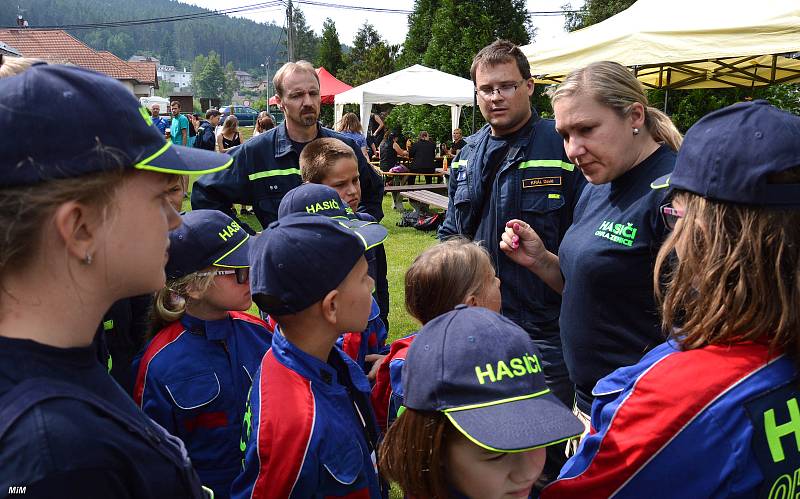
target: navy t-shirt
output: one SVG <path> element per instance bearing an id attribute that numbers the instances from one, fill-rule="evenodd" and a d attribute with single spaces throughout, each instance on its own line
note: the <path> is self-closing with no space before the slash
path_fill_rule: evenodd
<path id="1" fill-rule="evenodd" d="M 23 415 L 8 431 L 0 442 L 0 496 L 13 487 L 25 487 L 24 497 L 105 498 L 176 498 L 195 497 L 181 477 L 180 469 L 141 438 L 84 403 L 76 400 L 60 398 L 41 402 Z M 84 348 L 55 348 L 32 341 L 0 337 L 0 397 L 27 378 L 46 377 L 77 384 L 136 417 L 146 417 L 107 372 L 107 367 L 98 362 L 95 345 Z"/>
<path id="2" fill-rule="evenodd" d="M 564 357 L 572 380 L 576 385 L 577 405 L 583 412 L 590 413 L 592 400 L 591 392 L 598 380 L 620 367 L 635 364 L 649 350 L 664 341 L 654 297 L 653 269 L 657 253 L 668 232 L 664 226 L 660 213 L 667 189 L 651 187 L 653 181 L 673 170 L 676 154 L 666 146 L 662 146 L 637 166 L 610 183 L 586 186 L 575 208 L 573 225 L 567 231 L 559 249 L 560 267 L 565 279 L 560 320 Z"/>

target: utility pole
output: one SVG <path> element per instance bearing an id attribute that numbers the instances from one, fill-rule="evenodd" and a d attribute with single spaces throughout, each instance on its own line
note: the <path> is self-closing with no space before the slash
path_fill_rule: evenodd
<path id="1" fill-rule="evenodd" d="M 267 55 L 265 68 L 267 85 L 267 98 L 268 102 L 271 97 L 272 97 L 272 93 L 270 91 L 270 73 L 271 57 Z"/>
<path id="2" fill-rule="evenodd" d="M 287 62 L 291 62 L 294 61 L 294 45 L 293 22 L 293 15 L 292 0 L 288 0 L 287 7 L 287 58 L 288 56 Z"/>

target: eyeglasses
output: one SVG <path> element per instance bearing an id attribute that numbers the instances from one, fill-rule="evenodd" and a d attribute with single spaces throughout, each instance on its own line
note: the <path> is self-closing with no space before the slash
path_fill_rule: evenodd
<path id="1" fill-rule="evenodd" d="M 679 219 L 685 217 L 685 211 L 674 207 L 669 204 L 666 204 L 660 207 L 661 216 L 666 228 L 671 231 L 674 230 L 676 224 Z"/>
<path id="2" fill-rule="evenodd" d="M 481 87 L 476 90 L 476 93 L 486 100 L 491 99 L 495 93 L 498 93 L 500 97 L 506 99 L 512 96 L 520 86 L 528 80 L 523 79 L 517 82 L 503 84 L 497 87 Z"/>
<path id="3" fill-rule="evenodd" d="M 242 268 L 238 268 L 231 270 L 221 270 L 210 272 L 200 272 L 196 275 L 203 277 L 211 275 L 236 275 L 236 280 L 238 284 L 243 284 L 247 282 L 249 278 L 249 267 Z"/>

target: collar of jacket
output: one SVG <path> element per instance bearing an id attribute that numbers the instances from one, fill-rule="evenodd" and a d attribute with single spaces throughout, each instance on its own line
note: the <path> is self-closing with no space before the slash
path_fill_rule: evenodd
<path id="1" fill-rule="evenodd" d="M 308 379 L 313 383 L 326 388 L 340 386 L 345 384 L 338 380 L 338 373 L 334 367 L 301 350 L 284 337 L 279 325 L 276 325 L 272 343 L 273 354 L 279 362 Z M 356 389 L 368 394 L 370 390 L 369 382 L 360 367 L 353 361 L 339 348 L 334 346 L 331 352 L 331 356 L 335 355 L 339 356 L 347 367 L 352 382 Z"/>
<path id="2" fill-rule="evenodd" d="M 180 320 L 185 329 L 192 333 L 205 336 L 209 340 L 219 341 L 226 340 L 233 329 L 233 319 L 228 315 L 223 319 L 208 321 L 197 318 L 188 314 L 184 314 Z"/>
<path id="3" fill-rule="evenodd" d="M 285 119 L 276 129 L 275 136 L 276 145 L 275 150 L 275 157 L 278 158 L 286 155 L 293 151 L 291 139 L 290 139 L 286 125 Z M 321 122 L 317 122 L 317 134 L 315 138 L 319 138 L 325 136 L 322 131 L 324 127 Z"/>
<path id="4" fill-rule="evenodd" d="M 469 136 L 464 138 L 464 140 L 468 145 L 475 146 L 482 141 L 487 140 L 491 133 L 491 127 L 487 122 L 479 131 Z M 541 119 L 536 109 L 532 107 L 531 109 L 532 115 L 530 122 L 531 126 L 533 126 Z"/>

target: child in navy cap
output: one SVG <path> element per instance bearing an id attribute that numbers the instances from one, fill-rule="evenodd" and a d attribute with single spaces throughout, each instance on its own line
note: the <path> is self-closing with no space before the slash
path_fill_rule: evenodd
<path id="1" fill-rule="evenodd" d="M 464 497 L 475 498 L 528 497 L 544 466 L 546 456 L 545 448 L 581 434 L 584 425 L 547 388 L 541 366 L 540 355 L 525 331 L 497 313 L 483 308 L 461 306 L 432 320 L 421 329 L 407 354 L 403 380 L 406 408 L 390 428 L 381 446 L 380 465 L 382 474 L 389 480 L 397 482 L 406 494 L 413 497 L 438 498 Z"/>
<path id="2" fill-rule="evenodd" d="M 442 314 L 450 311 L 460 304 L 484 307 L 499 313 L 501 306 L 500 281 L 497 277 L 488 252 L 480 245 L 462 238 L 453 238 L 427 249 L 416 258 L 405 274 L 405 306 L 410 315 L 423 325 Z M 417 334 L 413 334 L 392 342 L 389 353 L 379 367 L 371 396 L 372 405 L 383 432 L 396 418 L 398 410 L 403 406 L 402 372 L 408 349 Z"/>
<path id="3" fill-rule="evenodd" d="M 591 418 L 594 431 L 583 440 L 577 454 L 564 467 L 558 480 L 543 490 L 543 497 L 623 497 L 794 497 L 800 465 L 800 418 L 798 380 L 800 357 L 800 118 L 761 101 L 733 105 L 705 116 L 688 130 L 672 174 L 661 182 L 670 185 L 672 200 L 661 208 L 667 226 L 675 229 L 657 254 L 654 285 L 662 307 L 662 326 L 671 339 L 650 351 L 639 363 L 614 372 L 597 382 Z"/>
<path id="4" fill-rule="evenodd" d="M 315 214 L 300 213 L 283 216 L 258 237 L 250 254 L 252 295 L 257 305 L 277 321 L 272 349 L 265 355 L 255 376 L 246 416 L 244 469 L 234 483 L 233 498 L 264 496 L 286 498 L 363 497 L 380 498 L 381 492 L 374 464 L 378 432 L 369 403 L 369 383 L 358 365 L 334 345 L 341 332 L 364 330 L 369 316 L 373 281 L 367 273 L 366 250 L 379 244 L 386 238 L 387 230 L 377 223 L 330 218 Z"/>
<path id="5" fill-rule="evenodd" d="M 336 138 L 329 137 L 314 140 L 305 147 L 298 160 L 303 181 L 307 183 L 326 185 L 336 190 L 341 197 L 359 218 L 377 221 L 369 213 L 357 211 L 362 196 L 361 189 L 361 175 L 359 171 L 359 164 L 352 148 Z M 380 318 L 388 331 L 389 295 L 385 247 L 377 246 L 368 257 L 372 275 L 376 282 L 375 297 L 380 310 Z M 373 357 L 373 361 L 378 361 L 377 357 Z"/>
<path id="6" fill-rule="evenodd" d="M 172 175 L 210 172 L 226 168 L 232 160 L 224 155 L 166 144 L 145 110 L 127 87 L 110 77 L 77 67 L 35 64 L 16 75 L 0 78 L 0 225 L 4 234 L 0 241 L 0 411 L 0 490 L 4 495 L 16 490 L 30 497 L 80 497 L 195 498 L 204 495 L 181 442 L 147 418 L 108 373 L 107 365 L 99 363 L 93 341 L 100 319 L 113 303 L 127 297 L 151 293 L 164 285 L 169 230 L 181 224 L 179 215 L 166 201 Z M 64 117 L 80 116 L 80 124 L 64 126 Z"/>
<path id="7" fill-rule="evenodd" d="M 368 375 L 368 379 L 373 380 L 383 358 L 389 350 L 386 344 L 388 332 L 380 316 L 380 309 L 373 295 L 369 319 L 366 328 L 362 331 L 348 332 L 341 334 L 336 344 L 358 364 Z M 279 219 L 288 214 L 301 212 L 318 214 L 343 220 L 361 220 L 349 205 L 342 200 L 339 193 L 331 187 L 321 184 L 306 183 L 289 191 L 281 201 L 278 212 Z M 368 274 L 376 281 L 375 249 L 383 244 L 366 251 L 365 256 L 368 262 Z M 367 223 L 373 219 L 367 215 L 370 220 L 363 220 L 362 225 Z"/>
<path id="8" fill-rule="evenodd" d="M 196 470 L 204 484 L 214 490 L 216 498 L 229 498 L 230 487 L 240 468 L 241 458 L 239 446 L 247 395 L 261 358 L 271 345 L 272 335 L 262 320 L 246 313 L 251 304 L 248 253 L 252 239 L 236 222 L 222 212 L 211 210 L 197 210 L 182 215 L 183 224 L 170 234 L 169 260 L 166 267 L 167 285 L 155 296 L 153 337 L 146 346 L 137 371 L 133 397 L 143 411 L 185 443 Z"/>

